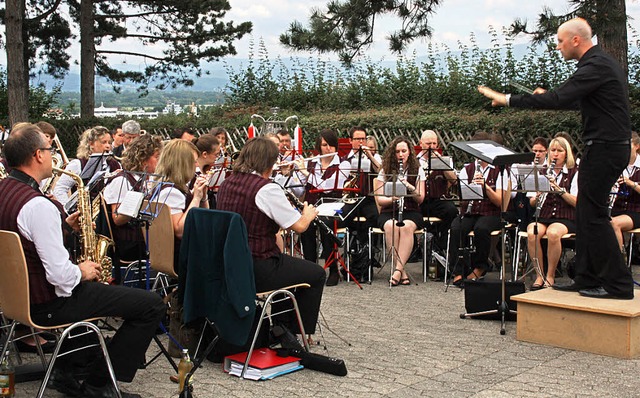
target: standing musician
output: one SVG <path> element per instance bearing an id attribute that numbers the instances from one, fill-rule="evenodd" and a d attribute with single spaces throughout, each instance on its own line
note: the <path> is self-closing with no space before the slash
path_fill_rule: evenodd
<path id="1" fill-rule="evenodd" d="M 623 233 L 633 229 L 640 228 L 640 156 L 637 155 L 640 150 L 640 137 L 637 132 L 632 132 L 631 145 L 631 149 L 629 163 L 616 183 L 617 187 L 617 192 L 610 200 L 610 204 L 612 219 L 611 223 L 616 234 L 621 251 L 624 253 L 624 248 Z"/>
<path id="2" fill-rule="evenodd" d="M 578 60 L 577 69 L 567 81 L 554 90 L 536 89 L 533 94 L 509 95 L 499 93 L 486 87 L 478 87 L 479 92 L 491 99 L 493 106 L 509 106 L 523 108 L 558 109 L 575 109 L 578 104 L 582 114 L 583 140 L 586 146 L 580 165 L 579 189 L 581 197 L 576 206 L 576 277 L 570 284 L 554 285 L 556 290 L 577 291 L 583 296 L 601 298 L 633 299 L 634 295 L 632 274 L 624 262 L 608 213 L 607 203 L 610 189 L 623 171 L 629 158 L 631 129 L 627 75 L 617 62 L 592 41 L 592 29 L 583 18 L 575 18 L 563 23 L 558 29 L 558 49 L 566 60 Z"/>
<path id="3" fill-rule="evenodd" d="M 501 228 L 500 214 L 502 208 L 506 209 L 510 200 L 509 192 L 512 185 L 511 179 L 507 176 L 508 172 L 501 179 L 499 169 L 477 158 L 476 161 L 468 164 L 460 171 L 459 180 L 463 183 L 481 185 L 485 198 L 481 200 L 475 200 L 467 202 L 461 202 L 460 217 L 455 219 L 452 223 L 450 234 L 449 256 L 454 275 L 453 284 L 460 287 L 463 281 L 463 265 L 459 260 L 459 248 L 462 240 L 466 239 L 470 231 L 474 231 L 474 239 L 475 251 L 471 259 L 474 269 L 467 275 L 466 279 L 476 280 L 485 276 L 489 266 L 488 260 L 491 249 L 491 232 Z M 470 140 L 484 140 L 490 138 L 486 132 L 476 132 Z"/>
<path id="4" fill-rule="evenodd" d="M 409 285 L 411 281 L 404 267 L 413 249 L 414 233 L 417 229 L 422 228 L 424 223 L 419 207 L 425 196 L 425 182 L 426 178 L 413 150 L 413 144 L 405 137 L 401 136 L 394 139 L 389 145 L 384 154 L 381 168 L 378 176 L 374 181 L 375 200 L 380 209 L 380 214 L 378 220 L 379 227 L 384 230 L 387 248 L 396 248 L 397 252 L 390 282 L 391 286 Z M 395 197 L 383 195 L 385 184 L 391 175 L 397 175 L 398 181 L 405 185 L 409 195 L 415 194 L 400 200 Z M 398 225 L 401 213 L 403 225 Z M 402 207 L 395 205 L 402 203 Z"/>
<path id="5" fill-rule="evenodd" d="M 531 206 L 540 208 L 538 220 L 527 226 L 529 256 L 536 261 L 541 272 L 531 286 L 531 290 L 537 290 L 554 285 L 556 271 L 562 252 L 562 244 L 561 239 L 563 235 L 575 232 L 575 209 L 578 192 L 577 177 L 578 171 L 570 145 L 564 138 L 554 138 L 549 145 L 549 158 L 541 172 L 549 178 L 552 192 L 546 193 L 529 193 Z M 547 235 L 547 263 L 546 279 L 544 276 L 543 255 L 541 243 L 541 237 Z"/>
<path id="6" fill-rule="evenodd" d="M 189 183 L 188 188 L 193 189 L 195 182 L 200 175 L 206 176 L 208 180 L 207 183 L 209 209 L 216 209 L 216 187 L 210 185 L 211 179 L 213 176 L 214 171 L 220 172 L 221 165 L 215 164 L 220 155 L 220 144 L 216 137 L 210 134 L 205 134 L 196 138 L 191 141 L 199 151 L 200 154 L 197 160 L 195 175 Z"/>
<path id="7" fill-rule="evenodd" d="M 336 131 L 326 129 L 321 131 L 317 138 L 315 148 L 321 157 L 316 160 L 309 160 L 305 166 L 304 159 L 298 159 L 297 166 L 306 182 L 306 193 L 305 198 L 308 203 L 316 203 L 322 197 L 334 197 L 338 198 L 342 196 L 342 191 L 348 175 L 350 166 L 348 162 L 341 162 L 337 152 L 338 144 L 338 137 Z M 302 233 L 300 238 L 303 248 L 305 259 L 313 262 L 317 261 L 316 227 L 312 225 Z M 334 286 L 338 284 L 339 280 L 338 266 L 335 261 L 331 263 L 327 280 L 327 286 Z M 321 232 L 322 252 L 322 258 L 327 260 L 329 255 L 333 250 L 333 245 L 329 237 Z"/>
<path id="8" fill-rule="evenodd" d="M 304 232 L 316 217 L 318 212 L 313 206 L 306 203 L 300 213 L 289 204 L 283 190 L 269 179 L 278 156 L 278 147 L 266 137 L 258 137 L 247 141 L 233 167 L 233 174 L 223 182 L 218 192 L 218 209 L 240 213 L 247 227 L 249 246 L 253 256 L 256 291 L 268 291 L 299 283 L 309 283 L 311 288 L 297 290 L 295 294 L 300 310 L 305 331 L 312 335 L 315 331 L 326 275 L 323 268 L 312 262 L 282 254 L 276 243 L 275 235 L 280 228 L 291 229 L 299 233 Z M 294 330 L 298 330 L 297 323 L 292 317 L 288 325 Z"/>
<path id="9" fill-rule="evenodd" d="M 421 168 L 425 171 L 425 175 L 429 173 L 427 177 L 425 199 L 421 206 L 422 215 L 426 217 L 436 217 L 441 219 L 442 221 L 436 225 L 436 242 L 441 249 L 446 250 L 447 234 L 450 228 L 452 221 L 456 218 L 458 211 L 452 200 L 443 199 L 447 193 L 449 186 L 455 183 L 457 179 L 456 173 L 452 170 L 428 170 L 429 161 L 429 155 L 431 155 L 432 160 L 440 158 L 440 153 L 438 137 L 434 130 L 424 130 L 420 140 L 421 152 L 417 155 Z"/>
<path id="10" fill-rule="evenodd" d="M 9 165 L 13 168 L 10 177 L 0 181 L 0 229 L 19 233 L 29 272 L 30 315 L 35 322 L 42 325 L 53 325 L 71 323 L 94 317 L 122 317 L 124 321 L 107 346 L 117 380 L 131 382 L 144 358 L 145 353 L 159 323 L 167 309 L 157 294 L 143 290 L 92 282 L 100 276 L 100 265 L 89 260 L 73 265 L 63 244 L 63 230 L 68 227 L 66 223 L 78 227 L 78 213 L 66 218 L 60 208 L 42 194 L 39 188 L 40 181 L 52 175 L 51 146 L 47 146 L 47 138 L 35 125 L 25 123 L 13 130 L 4 147 L 4 152 Z M 97 397 L 116 397 L 116 392 L 112 385 L 104 362 L 99 360 L 92 365 L 89 375 L 81 385 L 71 368 L 70 355 L 57 360 L 50 382 L 53 387 L 68 396 Z M 122 393 L 122 397 L 140 397 L 136 394 Z"/>
<path id="11" fill-rule="evenodd" d="M 123 265 L 121 260 L 130 261 L 140 259 L 144 255 L 145 245 L 143 236 L 139 226 L 130 224 L 131 217 L 121 214 L 117 211 L 127 192 L 131 191 L 144 192 L 143 181 L 141 174 L 154 174 L 162 147 L 162 142 L 159 137 L 147 134 L 136 137 L 130 144 L 122 159 L 123 170 L 119 172 L 112 178 L 108 182 L 103 193 L 105 202 L 109 208 L 111 225 L 113 226 L 113 239 L 115 243 L 115 252 L 113 258 L 115 283 L 120 283 L 120 269 Z"/>
<path id="12" fill-rule="evenodd" d="M 96 126 L 83 132 L 76 154 L 77 158 L 69 162 L 65 170 L 78 175 L 81 175 L 92 154 L 102 154 L 110 151 L 111 147 L 111 135 L 108 128 L 100 126 Z M 60 177 L 53 190 L 54 197 L 62 204 L 66 204 L 69 200 L 69 193 L 75 191 L 76 185 L 75 181 L 69 176 L 65 174 Z M 96 171 L 104 170 L 109 172 L 113 172 L 120 169 L 120 164 L 111 157 L 103 159 L 103 162 Z"/>
<path id="13" fill-rule="evenodd" d="M 156 174 L 163 176 L 165 182 L 173 183 L 173 186 L 167 185 L 162 188 L 157 198 L 157 202 L 169 206 L 174 234 L 174 271 L 178 273 L 178 261 L 181 241 L 184 230 L 184 224 L 189 210 L 195 207 L 208 208 L 208 200 L 207 195 L 208 181 L 203 175 L 197 178 L 191 190 L 187 188 L 195 173 L 199 152 L 196 146 L 189 141 L 174 139 L 165 145 L 160 155 L 156 169 Z"/>

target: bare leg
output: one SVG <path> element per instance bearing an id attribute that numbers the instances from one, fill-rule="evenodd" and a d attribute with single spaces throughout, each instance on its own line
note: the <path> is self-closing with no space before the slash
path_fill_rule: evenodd
<path id="1" fill-rule="evenodd" d="M 633 229 L 633 221 L 629 216 L 625 215 L 615 216 L 611 221 L 611 224 L 613 228 L 620 247 L 622 252 L 624 251 L 624 247 L 623 232 L 629 231 L 629 230 Z"/>
<path id="2" fill-rule="evenodd" d="M 528 235 L 527 239 L 528 243 L 528 251 L 531 261 L 537 262 L 540 272 L 536 268 L 537 276 L 534 285 L 537 286 L 542 286 L 544 282 L 543 275 L 544 269 L 543 256 L 541 244 L 541 238 L 547 230 L 547 226 L 537 222 L 538 234 L 534 234 L 534 228 L 536 224 L 535 222 L 528 225 L 527 230 Z"/>
<path id="3" fill-rule="evenodd" d="M 565 225 L 558 223 L 553 223 L 547 228 L 548 248 L 547 252 L 548 262 L 548 267 L 546 279 L 546 284 L 553 285 L 555 281 L 555 275 L 557 267 L 562 251 L 562 244 L 561 240 L 562 236 L 568 233 L 568 229 Z"/>

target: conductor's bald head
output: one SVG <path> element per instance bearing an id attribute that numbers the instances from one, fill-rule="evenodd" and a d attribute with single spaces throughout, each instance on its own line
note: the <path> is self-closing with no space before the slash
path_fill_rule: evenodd
<path id="1" fill-rule="evenodd" d="M 557 33 L 558 37 L 558 43 L 556 48 L 561 52 L 565 60 L 570 60 L 574 59 L 579 60 L 585 52 L 593 46 L 592 39 L 592 31 L 587 21 L 582 18 L 574 18 L 567 21 L 560 26 Z"/>

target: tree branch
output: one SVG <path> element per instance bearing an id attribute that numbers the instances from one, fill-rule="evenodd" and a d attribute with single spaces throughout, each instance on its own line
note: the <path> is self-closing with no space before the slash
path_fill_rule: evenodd
<path id="1" fill-rule="evenodd" d="M 40 15 L 33 18 L 27 19 L 24 21 L 28 23 L 37 22 L 44 19 L 50 15 L 57 10 L 58 7 L 61 2 L 61 0 L 56 0 L 54 4 L 49 10 Z"/>
<path id="2" fill-rule="evenodd" d="M 147 54 L 132 52 L 123 51 L 107 50 L 96 50 L 97 53 L 104 54 L 130 55 L 145 58 L 151 59 L 157 61 L 162 61 L 166 59 L 152 56 Z"/>

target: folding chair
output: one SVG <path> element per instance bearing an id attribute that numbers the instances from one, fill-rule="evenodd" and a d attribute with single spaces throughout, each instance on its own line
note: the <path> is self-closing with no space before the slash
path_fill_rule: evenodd
<path id="1" fill-rule="evenodd" d="M 13 341 L 15 327 L 18 322 L 29 327 L 54 332 L 58 329 L 64 329 L 59 338 L 49 363 L 37 396 L 39 398 L 43 396 L 51 373 L 57 358 L 78 350 L 60 353 L 61 344 L 68 338 L 73 338 L 70 334 L 73 330 L 83 327 L 88 329 L 87 333 L 96 333 L 101 347 L 110 377 L 118 397 L 121 397 L 104 339 L 98 327 L 90 322 L 101 318 L 87 319 L 76 323 L 51 326 L 43 326 L 35 324 L 31 319 L 30 312 L 29 277 L 25 258 L 19 235 L 10 231 L 0 231 L 0 272 L 2 276 L 0 280 L 0 304 L 6 317 L 13 320 L 8 333 L 8 341 Z M 92 344 L 79 349 L 84 349 L 97 346 L 99 344 Z M 4 349 L 0 356 L 0 363 L 3 359 L 5 354 Z"/>

